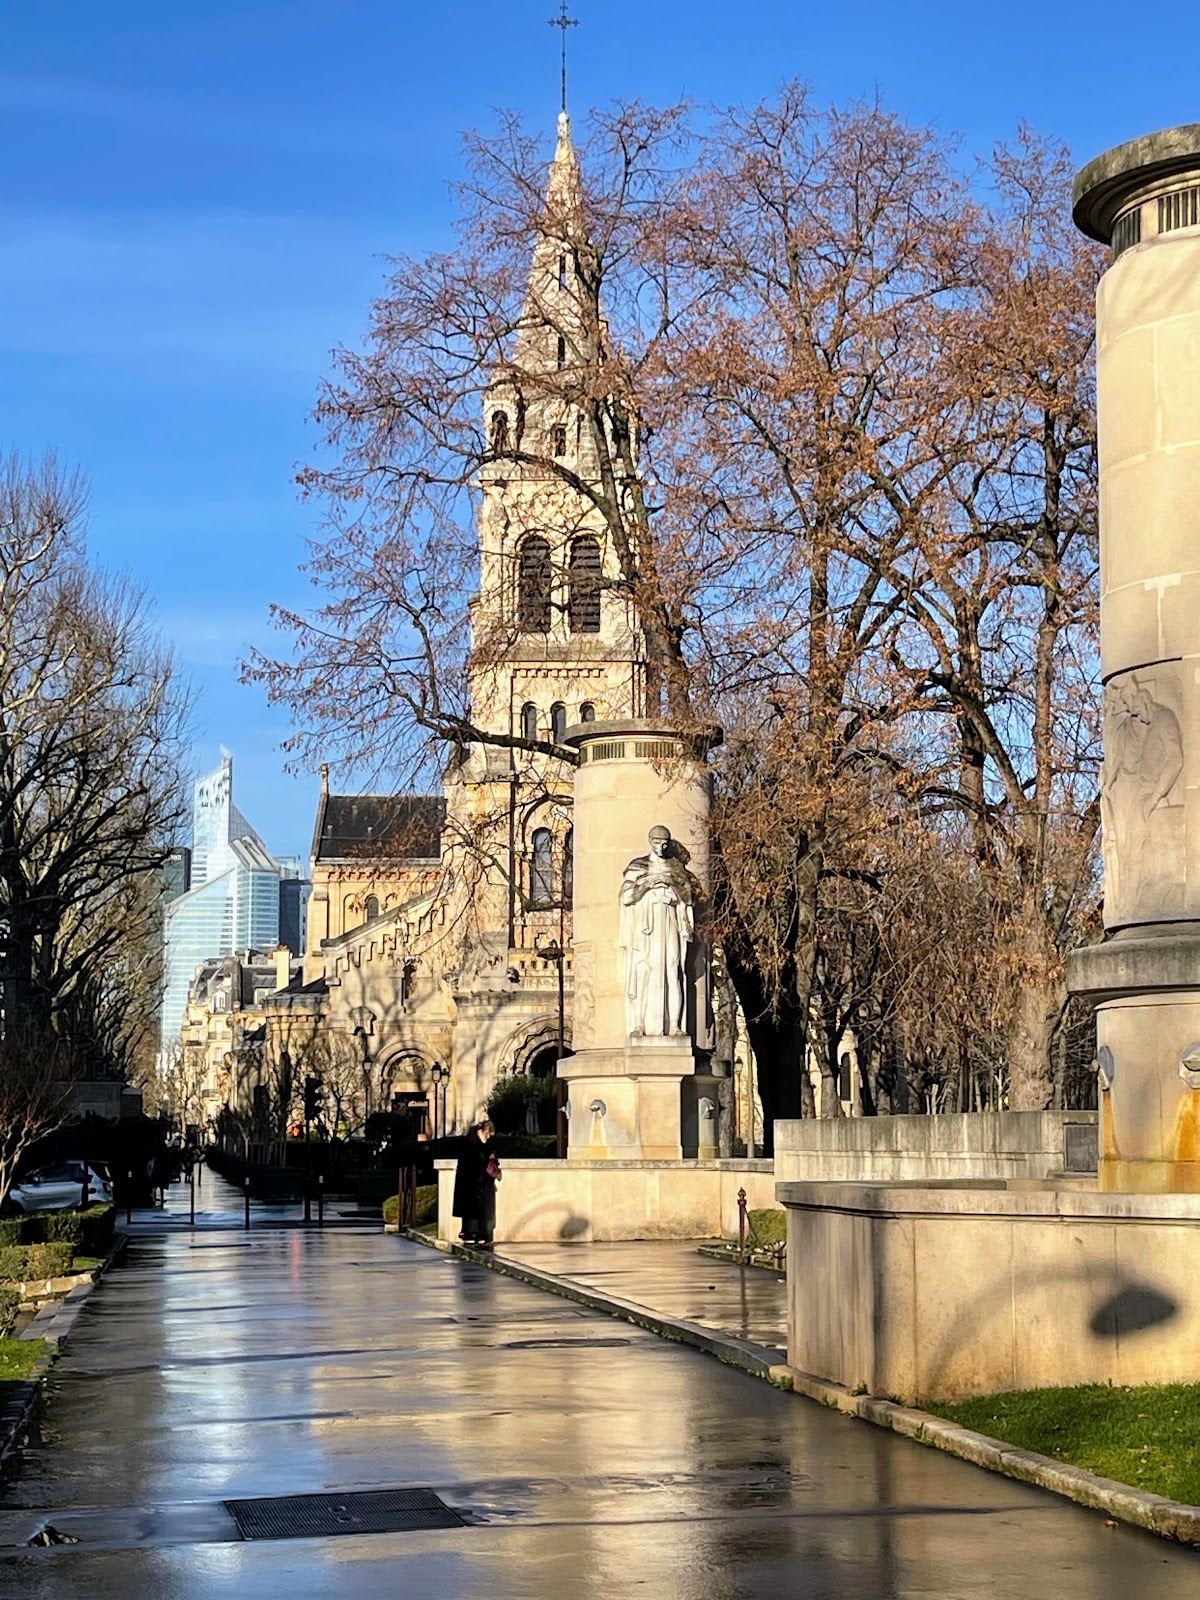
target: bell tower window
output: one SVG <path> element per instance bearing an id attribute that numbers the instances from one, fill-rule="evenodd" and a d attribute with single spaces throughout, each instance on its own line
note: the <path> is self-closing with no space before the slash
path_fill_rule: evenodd
<path id="1" fill-rule="evenodd" d="M 593 704 L 589 702 L 583 702 L 579 709 L 579 719 L 581 723 L 587 723 L 595 720 L 595 708 Z"/>
<path id="2" fill-rule="evenodd" d="M 565 457 L 567 450 L 567 430 L 565 424 L 554 424 L 551 429 L 551 454 L 557 458 Z"/>
<path id="3" fill-rule="evenodd" d="M 568 582 L 569 586 L 568 609 L 570 632 L 575 633 L 599 633 L 601 628 L 601 556 L 598 541 L 589 534 L 572 541 L 568 566 Z"/>
<path id="4" fill-rule="evenodd" d="M 539 536 L 531 536 L 522 543 L 519 554 L 519 580 L 518 609 L 519 625 L 523 631 L 547 633 L 550 629 L 552 576 L 550 546 L 547 540 Z"/>
<path id="5" fill-rule="evenodd" d="M 509 447 L 509 426 L 507 413 L 502 410 L 496 410 L 491 416 L 491 447 L 494 454 L 499 455 L 505 454 Z"/>
<path id="6" fill-rule="evenodd" d="M 560 291 L 565 291 L 567 287 L 568 273 L 568 263 L 566 254 L 560 254 L 558 261 L 558 286 Z"/>
<path id="7" fill-rule="evenodd" d="M 566 721 L 566 709 L 564 704 L 557 702 L 551 706 L 551 736 L 554 744 L 561 744 L 565 735 Z"/>
<path id="8" fill-rule="evenodd" d="M 525 703 L 521 712 L 521 736 L 528 740 L 536 740 L 538 736 L 538 709 L 534 703 Z"/>
<path id="9" fill-rule="evenodd" d="M 566 365 L 566 337 L 560 334 L 557 339 L 556 352 L 556 362 L 558 370 L 563 370 Z"/>

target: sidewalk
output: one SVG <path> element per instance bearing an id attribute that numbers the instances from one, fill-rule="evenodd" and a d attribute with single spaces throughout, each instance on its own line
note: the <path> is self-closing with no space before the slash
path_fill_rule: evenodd
<path id="1" fill-rule="evenodd" d="M 787 1327 L 787 1290 L 783 1274 L 702 1256 L 694 1243 L 643 1241 L 632 1243 L 578 1244 L 503 1244 L 496 1247 L 496 1259 L 511 1261 L 647 1308 L 651 1312 L 697 1324 L 724 1335 L 756 1345 L 775 1361 L 786 1361 Z"/>
<path id="2" fill-rule="evenodd" d="M 0 1490 L 0 1596 L 5 1600 L 556 1600 L 1036 1600 L 1189 1600 L 1200 1590 L 1200 1558 L 1065 1503 L 791 1396 L 677 1344 L 374 1228 L 239 1228 L 236 1199 L 205 1179 L 206 1226 L 181 1230 L 173 1213 L 140 1221 L 126 1256 L 88 1299 L 53 1378 L 44 1421 L 16 1477 Z M 357 1490 L 429 1488 L 463 1521 L 436 1530 L 242 1541 L 226 1500 L 333 1492 L 336 1507 Z M 659 1269 L 682 1304 L 717 1282 L 718 1263 L 668 1261 Z M 604 1252 L 589 1269 L 605 1276 L 635 1271 Z M 747 1304 L 746 1330 L 764 1332 L 765 1311 Z M 741 1326 L 737 1297 L 719 1313 Z"/>

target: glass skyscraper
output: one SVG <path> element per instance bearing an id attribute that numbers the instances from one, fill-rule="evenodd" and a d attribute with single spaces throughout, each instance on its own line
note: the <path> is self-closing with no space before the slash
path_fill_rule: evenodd
<path id="1" fill-rule="evenodd" d="M 219 768 L 195 782 L 193 801 L 193 840 L 190 864 L 190 888 L 169 902 L 165 912 L 163 1001 L 160 1016 L 160 1051 L 167 1058 L 177 1045 L 191 981 L 197 967 L 206 961 L 250 949 L 268 953 L 282 942 L 297 955 L 303 954 L 308 884 L 298 859 L 274 859 L 259 835 L 238 810 L 232 799 L 233 759 L 224 750 Z"/>

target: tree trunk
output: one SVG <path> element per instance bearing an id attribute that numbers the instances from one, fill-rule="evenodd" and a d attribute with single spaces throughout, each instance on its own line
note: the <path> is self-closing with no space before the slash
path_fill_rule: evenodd
<path id="1" fill-rule="evenodd" d="M 1051 1044 L 1063 1008 L 1064 982 L 1055 951 L 1048 950 L 1038 928 L 1027 930 L 1024 942 L 1023 978 L 1015 1006 L 1008 1053 L 1010 1086 L 1009 1107 L 1013 1110 L 1045 1110 L 1051 1105 L 1054 1093 L 1054 1077 L 1051 1059 Z"/>

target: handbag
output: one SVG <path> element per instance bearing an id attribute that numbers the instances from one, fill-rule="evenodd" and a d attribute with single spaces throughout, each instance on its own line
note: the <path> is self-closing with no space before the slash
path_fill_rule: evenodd
<path id="1" fill-rule="evenodd" d="M 501 1181 L 502 1175 L 500 1163 L 498 1156 L 493 1153 L 489 1155 L 486 1166 L 486 1175 L 497 1182 Z"/>

